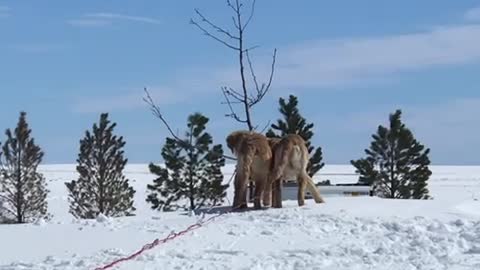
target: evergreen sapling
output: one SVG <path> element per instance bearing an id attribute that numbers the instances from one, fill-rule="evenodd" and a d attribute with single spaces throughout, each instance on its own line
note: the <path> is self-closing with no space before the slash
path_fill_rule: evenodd
<path id="1" fill-rule="evenodd" d="M 31 131 L 26 120 L 26 113 L 21 111 L 17 126 L 13 132 L 9 129 L 6 130 L 7 139 L 3 145 L 0 155 L 0 218 L 3 222 L 22 223 L 26 223 L 33 222 L 39 219 L 48 219 L 51 217 L 47 211 L 48 206 L 46 198 L 49 192 L 45 179 L 42 174 L 38 172 L 38 165 L 41 163 L 44 153 L 31 136 Z"/>
<path id="2" fill-rule="evenodd" d="M 305 141 L 310 155 L 311 155 L 307 169 L 309 176 L 312 177 L 326 165 L 322 162 L 323 158 L 322 148 L 320 147 L 316 148 L 311 145 L 311 140 L 314 134 L 312 130 L 314 123 L 307 123 L 305 118 L 300 113 L 298 107 L 298 98 L 290 94 L 288 102 L 281 98 L 279 100 L 280 109 L 279 110 L 283 117 L 283 119 L 279 119 L 276 124 L 272 124 L 271 127 L 266 134 L 267 137 L 282 137 L 288 134 L 299 134 Z"/>
<path id="3" fill-rule="evenodd" d="M 101 114 L 99 124 L 94 123 L 92 132 L 86 130 L 86 135 L 80 142 L 80 150 L 77 161 L 78 162 L 77 169 L 79 176 L 77 180 L 73 180 L 66 184 L 69 193 L 70 209 L 70 213 L 77 218 L 90 219 L 96 218 L 100 214 L 110 217 L 130 216 L 134 215 L 135 207 L 133 206 L 135 190 L 129 184 L 129 180 L 124 176 L 123 171 L 128 161 L 124 156 L 123 148 L 126 144 L 122 137 L 118 137 L 112 133 L 117 123 L 111 123 L 108 119 L 108 113 Z"/>
<path id="4" fill-rule="evenodd" d="M 370 148 L 365 150 L 366 157 L 355 161 L 351 160 L 351 164 L 356 168 L 356 172 L 360 174 L 359 182 L 371 185 L 375 193 L 379 196 L 387 198 L 406 199 L 426 199 L 430 198 L 427 186 L 427 182 L 432 173 L 428 167 L 430 163 L 429 157 L 430 149 L 426 148 L 415 139 L 412 132 L 401 122 L 401 110 L 389 115 L 390 127 L 379 126 L 376 134 L 372 135 L 373 140 L 371 143 Z"/>
<path id="5" fill-rule="evenodd" d="M 228 185 L 223 185 L 223 176 L 221 169 L 225 164 L 225 160 L 223 156 L 223 150 L 221 144 L 211 146 L 213 142 L 211 135 L 205 131 L 209 119 L 201 114 L 197 113 L 189 116 L 187 125 L 188 129 L 183 140 L 179 140 L 175 138 L 167 138 L 161 154 L 165 162 L 165 168 L 151 163 L 149 166 L 151 172 L 157 176 L 153 183 L 148 185 L 149 194 L 146 201 L 151 204 L 152 209 L 164 211 L 173 211 L 181 209 L 194 211 L 204 206 L 213 206 L 223 202 Z"/>

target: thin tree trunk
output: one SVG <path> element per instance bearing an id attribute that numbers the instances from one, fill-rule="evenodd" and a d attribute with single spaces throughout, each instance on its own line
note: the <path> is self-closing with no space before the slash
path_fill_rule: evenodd
<path id="1" fill-rule="evenodd" d="M 22 223 L 24 222 L 22 212 L 23 202 L 22 204 L 23 199 L 21 177 L 21 147 L 17 141 L 18 152 L 17 157 L 17 190 L 16 203 L 17 221 L 18 223 Z"/>
<path id="2" fill-rule="evenodd" d="M 193 127 L 191 127 L 190 132 L 188 154 L 190 160 L 189 169 L 189 192 L 190 206 L 190 210 L 193 211 L 195 210 L 195 203 L 194 199 L 195 194 L 194 193 L 193 174 L 193 148 L 192 144 L 193 138 Z"/>
<path id="3" fill-rule="evenodd" d="M 244 100 L 243 102 L 245 113 L 247 126 L 251 132 L 254 129 L 251 121 L 250 110 L 248 102 L 248 94 L 246 85 L 246 81 L 244 67 L 244 61 L 243 40 L 243 32 L 241 29 L 239 32 L 239 58 L 240 72 L 242 84 L 242 88 L 244 96 Z M 241 19 L 238 15 L 238 19 L 241 26 Z"/>
<path id="4" fill-rule="evenodd" d="M 105 161 L 105 154 L 106 156 L 108 146 L 104 140 L 105 140 L 104 133 L 105 135 L 105 129 L 107 129 L 106 125 L 99 131 L 100 143 L 98 158 L 99 157 L 98 163 L 99 165 L 99 210 L 101 214 L 107 215 L 105 208 L 106 208 L 106 188 L 105 184 L 106 180 L 107 167 Z M 102 127 L 102 124 L 100 124 L 100 127 Z"/>
<path id="5" fill-rule="evenodd" d="M 394 171 L 395 165 L 394 167 L 395 157 L 394 153 L 395 149 L 394 142 L 390 141 L 390 170 L 391 192 L 391 198 L 394 199 L 395 199 L 395 194 L 398 188 L 398 184 L 395 175 Z"/>

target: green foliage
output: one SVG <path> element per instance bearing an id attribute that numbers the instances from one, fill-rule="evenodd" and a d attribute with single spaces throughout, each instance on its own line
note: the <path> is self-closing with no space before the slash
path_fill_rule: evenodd
<path id="1" fill-rule="evenodd" d="M 46 200 L 48 192 L 46 181 L 42 174 L 37 171 L 38 166 L 41 162 L 44 155 L 40 147 L 36 145 L 26 120 L 26 112 L 21 112 L 17 126 L 13 132 L 9 129 L 5 130 L 7 138 L 0 152 L 0 203 L 0 221 L 12 223 L 25 223 L 32 222 L 38 219 L 47 219 L 51 217 L 47 212 L 48 205 Z"/>
<path id="2" fill-rule="evenodd" d="M 112 133 L 117 123 L 111 124 L 108 118 L 108 114 L 105 113 L 100 115 L 100 121 L 98 125 L 94 123 L 92 133 L 86 130 L 86 135 L 80 142 L 80 150 L 77 161 L 78 162 L 77 169 L 79 176 L 77 180 L 73 180 L 66 184 L 69 193 L 70 209 L 70 213 L 78 218 L 90 219 L 95 218 L 101 213 L 106 216 L 113 217 L 128 216 L 132 215 L 135 210 L 133 198 L 136 191 L 129 184 L 129 180 L 123 175 L 123 171 L 128 160 L 123 157 L 124 153 L 123 148 L 125 144 L 122 137 L 118 137 Z"/>
<path id="3" fill-rule="evenodd" d="M 166 169 L 151 163 L 149 166 L 151 172 L 157 176 L 152 185 L 146 186 L 150 192 L 146 200 L 152 205 L 152 209 L 167 211 L 173 211 L 179 209 L 186 209 L 195 210 L 205 206 L 211 206 L 223 202 L 228 185 L 222 185 L 223 177 L 221 169 L 225 164 L 225 160 L 223 156 L 222 144 L 211 146 L 213 142 L 210 134 L 205 131 L 209 119 L 198 113 L 189 116 L 187 125 L 188 129 L 185 135 L 185 139 L 182 142 L 172 138 L 166 138 L 166 143 L 162 150 L 162 156 L 165 162 Z"/>
<path id="4" fill-rule="evenodd" d="M 271 127 L 266 134 L 267 137 L 281 137 L 290 134 L 299 134 L 306 142 L 309 154 L 311 155 L 307 169 L 308 173 L 311 177 L 317 173 L 325 164 L 322 162 L 323 158 L 322 148 L 320 147 L 316 148 L 311 145 L 311 140 L 314 134 L 312 130 L 315 124 L 311 123 L 307 123 L 305 118 L 300 113 L 298 107 L 298 98 L 291 94 L 287 103 L 283 98 L 278 99 L 280 107 L 279 110 L 283 117 L 283 119 L 279 119 L 276 124 L 272 124 Z"/>
<path id="5" fill-rule="evenodd" d="M 430 163 L 429 157 L 430 149 L 427 149 L 414 138 L 413 133 L 401 122 L 401 111 L 397 109 L 396 113 L 390 114 L 390 124 L 389 128 L 380 125 L 376 134 L 372 135 L 373 140 L 371 143 L 370 148 L 365 150 L 366 157 L 355 161 L 351 160 L 351 164 L 356 167 L 356 171 L 360 174 L 359 182 L 368 184 L 373 186 L 376 193 L 380 196 L 388 198 L 415 199 L 429 199 L 427 182 L 432 173 L 428 167 Z"/>

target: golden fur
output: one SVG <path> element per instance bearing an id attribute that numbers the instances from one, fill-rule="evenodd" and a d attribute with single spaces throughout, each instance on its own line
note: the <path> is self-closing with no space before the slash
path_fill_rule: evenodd
<path id="1" fill-rule="evenodd" d="M 272 150 L 273 156 L 273 163 L 270 172 L 269 179 L 264 192 L 264 201 L 272 202 L 272 206 L 276 208 L 282 208 L 281 189 L 283 181 L 295 179 L 298 184 L 298 191 L 297 198 L 299 207 L 305 204 L 304 198 L 305 196 L 305 189 L 308 188 L 316 203 L 323 203 L 324 201 L 313 181 L 307 172 L 307 168 L 309 160 L 309 154 L 305 142 L 301 136 L 294 134 L 290 134 L 280 138 L 269 138 L 269 144 Z"/>
<path id="2" fill-rule="evenodd" d="M 259 133 L 248 131 L 235 131 L 228 135 L 226 139 L 227 145 L 235 156 L 237 157 L 236 174 L 234 182 L 235 189 L 233 207 L 235 209 L 247 207 L 247 201 L 246 194 L 248 182 L 250 178 L 255 184 L 254 205 L 256 209 L 261 208 L 260 199 L 267 183 L 272 161 L 272 152 L 267 137 Z"/>

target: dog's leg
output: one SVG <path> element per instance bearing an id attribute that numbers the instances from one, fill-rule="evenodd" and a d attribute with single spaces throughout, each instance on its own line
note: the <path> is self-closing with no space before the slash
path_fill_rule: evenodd
<path id="1" fill-rule="evenodd" d="M 263 197 L 263 205 L 264 207 L 268 207 L 272 206 L 272 185 L 273 185 L 272 181 L 269 176 L 268 180 L 264 188 Z"/>
<path id="2" fill-rule="evenodd" d="M 261 209 L 262 205 L 261 204 L 262 194 L 263 194 L 267 179 L 261 175 L 258 174 L 254 175 L 255 188 L 254 199 L 254 209 Z"/>
<path id="3" fill-rule="evenodd" d="M 303 176 L 306 174 L 302 174 L 297 177 L 298 189 L 297 198 L 298 204 L 299 206 L 303 206 L 305 203 L 305 191 L 307 184 L 308 180 Z"/>
<path id="4" fill-rule="evenodd" d="M 233 208 L 236 209 L 246 208 L 247 207 L 246 196 L 246 192 L 248 180 L 249 176 L 245 174 L 245 171 L 241 170 L 237 170 L 237 175 L 236 173 L 234 185 L 235 186 L 234 197 Z M 240 168 L 242 167 L 238 166 L 236 166 Z"/>
<path id="5" fill-rule="evenodd" d="M 282 208 L 282 180 L 280 179 L 278 179 L 273 182 L 272 191 L 272 206 L 275 208 Z"/>

